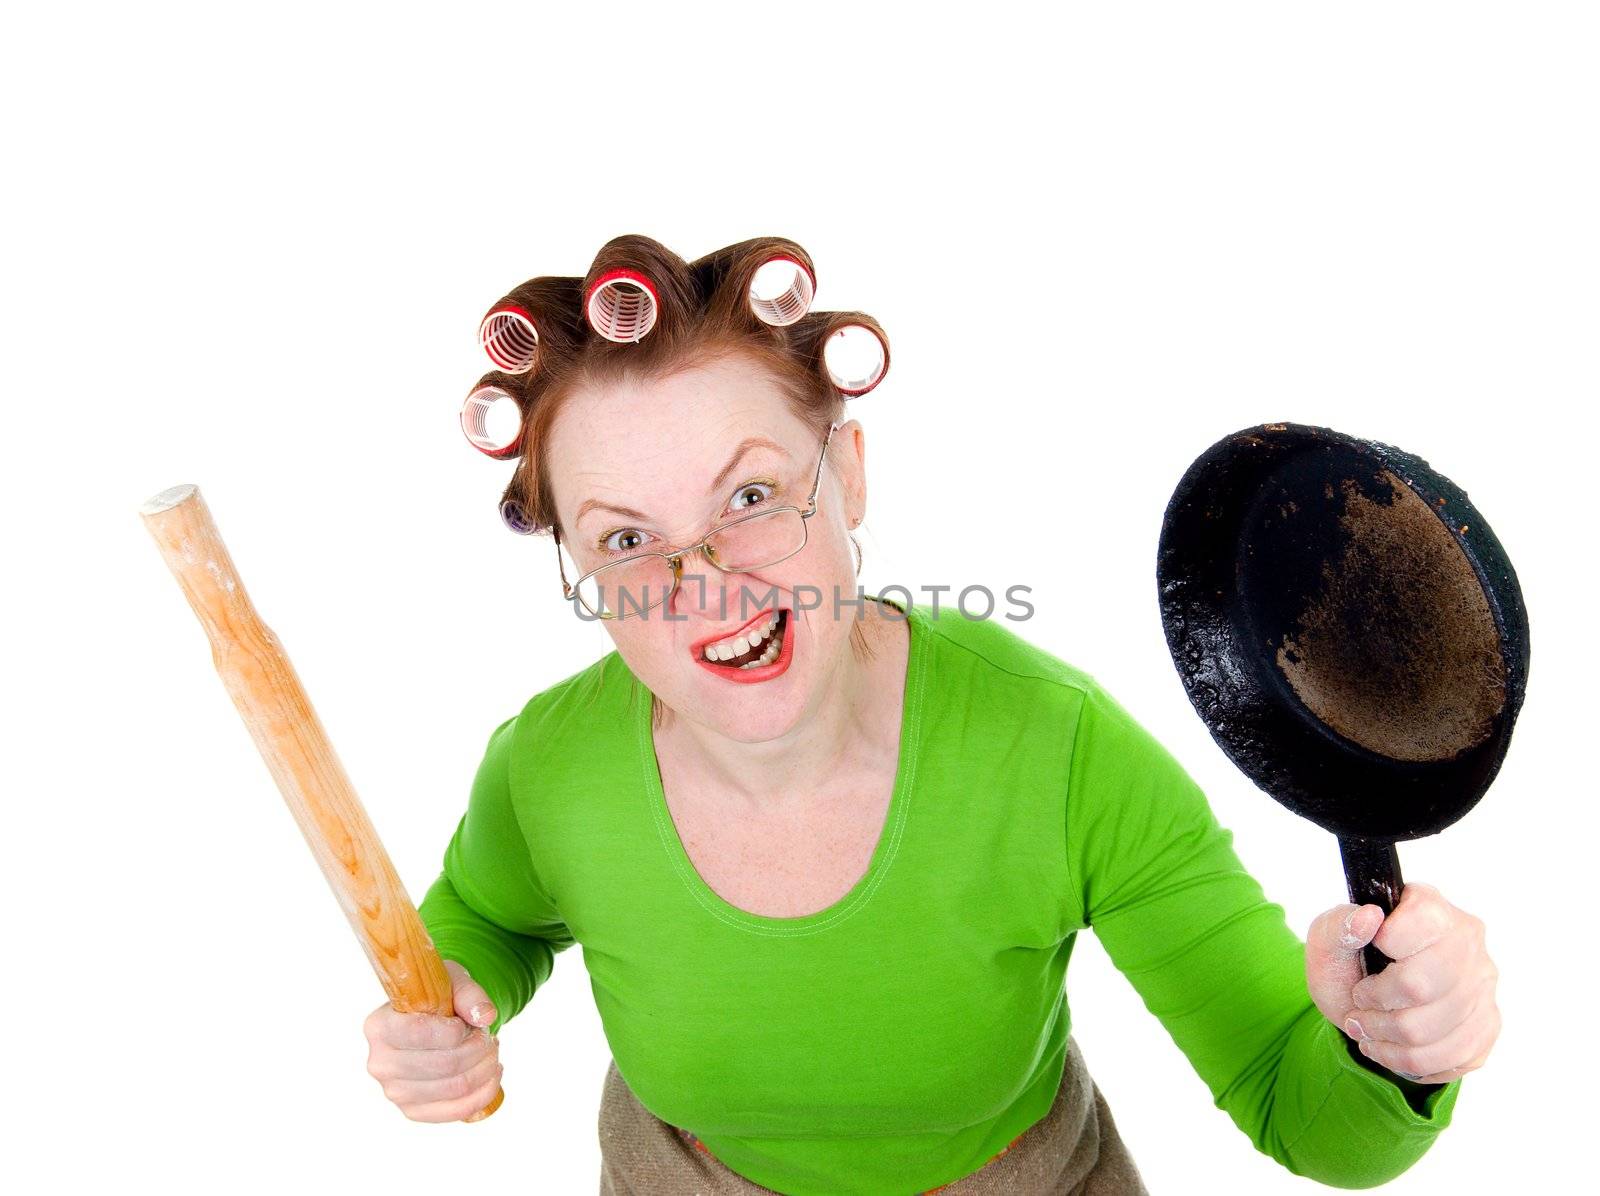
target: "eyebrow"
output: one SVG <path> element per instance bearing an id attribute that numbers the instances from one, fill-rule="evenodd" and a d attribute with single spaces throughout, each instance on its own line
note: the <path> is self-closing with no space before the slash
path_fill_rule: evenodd
<path id="1" fill-rule="evenodd" d="M 787 450 L 772 440 L 762 436 L 751 436 L 740 442 L 726 464 L 709 485 L 707 495 L 713 494 L 722 487 L 747 453 L 758 448 L 764 448 L 788 457 Z M 650 517 L 644 513 L 628 507 L 601 502 L 595 499 L 587 499 L 580 505 L 574 517 L 574 524 L 580 521 L 591 511 L 607 511 L 625 518 L 648 521 Z"/>

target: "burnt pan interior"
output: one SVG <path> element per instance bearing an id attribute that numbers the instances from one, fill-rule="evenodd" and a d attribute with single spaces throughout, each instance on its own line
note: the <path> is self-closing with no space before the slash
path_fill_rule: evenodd
<path id="1" fill-rule="evenodd" d="M 1163 624 L 1185 690 L 1217 742 L 1244 772 L 1286 806 L 1341 835 L 1400 840 L 1435 833 L 1464 814 L 1485 792 L 1503 758 L 1525 681 L 1528 640 L 1520 593 L 1500 545 L 1461 491 L 1418 459 L 1388 446 L 1305 425 L 1271 424 L 1234 434 L 1213 446 L 1186 473 L 1167 509 L 1157 560 Z"/>

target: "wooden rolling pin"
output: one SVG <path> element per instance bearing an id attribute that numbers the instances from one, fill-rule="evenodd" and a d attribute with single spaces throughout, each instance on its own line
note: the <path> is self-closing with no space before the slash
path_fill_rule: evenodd
<path id="1" fill-rule="evenodd" d="M 144 502 L 139 513 L 210 640 L 214 664 L 396 1011 L 455 1016 L 450 978 L 348 778 L 281 644 L 254 609 L 197 486 L 187 484 L 167 488 Z M 464 1120 L 478 1121 L 494 1112 L 504 1097 L 499 1089 L 486 1107 Z"/>

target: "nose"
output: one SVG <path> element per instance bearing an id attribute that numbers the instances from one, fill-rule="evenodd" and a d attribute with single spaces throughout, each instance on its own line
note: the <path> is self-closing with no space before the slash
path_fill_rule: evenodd
<path id="1" fill-rule="evenodd" d="M 738 598 L 740 584 L 749 584 L 749 575 L 724 572 L 707 559 L 708 548 L 702 545 L 677 557 L 679 568 L 678 584 L 673 600 L 673 616 L 713 623 L 722 623 L 738 614 Z"/>

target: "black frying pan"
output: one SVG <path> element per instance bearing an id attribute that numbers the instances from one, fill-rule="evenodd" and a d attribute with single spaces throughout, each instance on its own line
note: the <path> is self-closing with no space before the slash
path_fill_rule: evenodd
<path id="1" fill-rule="evenodd" d="M 1502 545 L 1459 487 L 1402 449 L 1320 427 L 1275 422 L 1246 429 L 1217 441 L 1185 472 L 1164 513 L 1157 564 L 1160 609 L 1168 646 L 1190 700 L 1221 748 L 1244 773 L 1284 806 L 1338 836 L 1351 901 L 1392 911 L 1403 889 L 1396 842 L 1436 834 L 1469 811 L 1486 791 L 1501 765 L 1525 691 L 1529 662 L 1529 629 L 1518 581 Z M 1364 953 L 1367 973 L 1376 974 L 1390 961 L 1370 943 Z"/>

